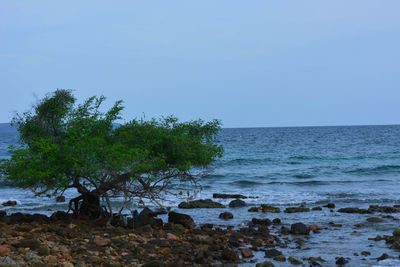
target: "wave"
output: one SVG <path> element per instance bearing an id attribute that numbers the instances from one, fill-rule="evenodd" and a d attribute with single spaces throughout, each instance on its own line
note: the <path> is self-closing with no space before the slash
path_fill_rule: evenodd
<path id="1" fill-rule="evenodd" d="M 295 174 L 293 175 L 292 176 L 292 177 L 302 179 L 308 178 L 312 178 L 316 176 L 309 174 Z"/>
<path id="2" fill-rule="evenodd" d="M 259 185 L 263 184 L 263 183 L 247 180 L 240 180 L 232 182 L 232 184 L 241 186 L 242 187 L 247 187 Z"/>
<path id="3" fill-rule="evenodd" d="M 345 173 L 352 174 L 372 174 L 370 175 L 386 173 L 397 172 L 400 170 L 400 165 L 380 165 L 382 166 L 372 167 L 362 168 L 358 168 L 350 170 L 344 171 Z"/>

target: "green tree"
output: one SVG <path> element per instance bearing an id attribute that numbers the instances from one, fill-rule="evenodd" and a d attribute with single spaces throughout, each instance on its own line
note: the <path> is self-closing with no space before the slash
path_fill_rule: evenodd
<path id="1" fill-rule="evenodd" d="M 19 128 L 20 146 L 11 149 L 11 158 L 1 161 L 0 170 L 4 179 L 22 188 L 30 188 L 38 195 L 60 195 L 70 188 L 75 188 L 80 195 L 70 201 L 69 206 L 74 213 L 97 218 L 102 215 L 112 215 L 110 197 L 123 196 L 126 201 L 146 199 L 157 201 L 171 188 L 171 184 L 177 181 L 184 181 L 197 184 L 199 176 L 194 175 L 192 170 L 203 170 L 217 158 L 222 156 L 223 148 L 215 143 L 215 138 L 220 129 L 220 122 L 216 120 L 206 123 L 201 120 L 181 123 L 174 117 L 148 120 L 132 120 L 116 127 L 115 122 L 121 118 L 122 101 L 118 101 L 106 112 L 100 111 L 105 97 L 91 97 L 81 104 L 76 104 L 76 100 L 70 90 L 57 90 L 38 102 L 32 110 L 16 116 L 13 121 Z M 105 200 L 107 208 L 101 207 L 101 199 Z"/>

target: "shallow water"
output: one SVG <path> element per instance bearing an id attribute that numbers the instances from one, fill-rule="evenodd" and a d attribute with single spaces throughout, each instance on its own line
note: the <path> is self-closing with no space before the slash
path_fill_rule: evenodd
<path id="1" fill-rule="evenodd" d="M 362 126 L 360 127 L 311 127 L 223 129 L 218 139 L 225 149 L 225 156 L 212 165 L 213 172 L 202 179 L 203 190 L 197 198 L 211 198 L 213 193 L 235 193 L 259 197 L 245 200 L 250 205 L 264 203 L 279 206 L 283 211 L 286 206 L 304 205 L 308 207 L 319 206 L 334 201 L 336 208 L 347 207 L 367 207 L 372 204 L 383 205 L 400 204 L 400 126 Z M 389 250 L 383 241 L 375 242 L 367 239 L 378 235 L 390 235 L 394 228 L 399 228 L 399 222 L 387 218 L 381 223 L 367 223 L 365 227 L 357 228 L 352 225 L 365 221 L 370 215 L 341 214 L 327 210 L 292 214 L 256 214 L 247 212 L 247 208 L 229 209 L 234 215 L 234 220 L 224 221 L 217 217 L 222 209 L 179 210 L 193 216 L 197 223 L 211 223 L 238 227 L 243 226 L 254 217 L 273 219 L 278 216 L 286 226 L 299 221 L 308 224 L 316 224 L 326 228 L 319 234 L 311 234 L 306 246 L 309 250 L 300 250 L 293 248 L 282 249 L 285 255 L 300 258 L 307 256 L 320 256 L 329 261 L 322 266 L 332 266 L 336 256 L 351 257 L 350 266 L 400 266 L 400 261 L 388 260 L 377 263 L 376 258 L 385 253 L 398 257 L 398 252 Z M 38 212 L 50 214 L 49 209 L 66 209 L 66 204 L 58 204 L 52 199 L 34 197 L 32 193 L 23 190 L 2 186 L 0 190 L 0 202 L 8 200 L 18 200 L 19 206 L 8 208 L 9 212 Z M 7 157 L 7 146 L 16 142 L 17 138 L 16 132 L 6 127 L 0 127 L 0 157 Z M 181 200 L 171 198 L 165 204 L 177 210 L 176 206 Z M 352 255 L 368 249 L 372 256 L 365 257 Z M 332 221 L 343 224 L 343 228 L 333 228 L 328 224 Z M 75 195 L 74 190 L 66 193 L 67 200 Z M 360 236 L 350 235 L 354 231 L 361 232 Z M 230 200 L 220 200 L 227 205 Z M 286 266 L 280 262 L 278 266 Z M 137 208 L 134 203 L 131 208 Z M 398 218 L 398 214 L 391 214 Z"/>

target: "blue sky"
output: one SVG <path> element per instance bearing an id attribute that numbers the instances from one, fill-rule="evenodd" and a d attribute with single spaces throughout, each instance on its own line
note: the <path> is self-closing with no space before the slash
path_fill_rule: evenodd
<path id="1" fill-rule="evenodd" d="M 79 99 L 102 94 L 106 96 L 110 105 L 118 99 L 123 99 L 126 106 L 124 118 L 155 117 L 173 114 L 183 120 L 202 118 L 206 120 L 216 118 L 221 119 L 225 127 L 386 124 L 400 124 L 400 1 L 396 0 L 274 1 L 236 1 L 232 0 L 172 1 L 6 1 L 0 3 L 0 122 L 8 122 L 15 111 L 24 111 L 47 92 L 60 88 L 72 88 Z"/>

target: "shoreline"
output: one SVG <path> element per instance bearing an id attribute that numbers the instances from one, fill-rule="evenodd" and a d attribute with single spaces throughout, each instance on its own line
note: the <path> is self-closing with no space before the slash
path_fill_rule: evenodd
<path id="1" fill-rule="evenodd" d="M 247 212 L 243 215 L 249 219 L 237 226 L 228 225 L 230 220 L 219 219 L 222 223 L 213 225 L 198 221 L 194 216 L 197 227 L 170 223 L 169 215 L 151 215 L 147 223 L 134 228 L 127 228 L 102 225 L 92 226 L 89 222 L 56 212 L 62 218 L 44 219 L 49 217 L 42 215 L 24 221 L 21 215 L 2 215 L 0 219 L 2 231 L 0 249 L 0 262 L 4 262 L 5 256 L 1 252 L 2 247 L 8 247 L 14 261 L 23 261 L 28 250 L 22 250 L 15 247 L 10 240 L 35 236 L 45 244 L 51 241 L 55 232 L 60 244 L 73 237 L 73 244 L 79 243 L 85 246 L 87 251 L 85 255 L 77 254 L 67 245 L 71 258 L 58 258 L 56 263 L 69 261 L 72 265 L 67 266 L 99 266 L 92 263 L 91 257 L 106 252 L 84 244 L 91 244 L 96 236 L 107 239 L 106 243 L 115 251 L 119 249 L 120 253 L 105 258 L 107 264 L 111 264 L 117 260 L 122 265 L 106 265 L 110 266 L 133 266 L 158 261 L 158 267 L 162 263 L 183 266 L 197 261 L 200 266 L 228 264 L 243 266 L 253 266 L 258 263 L 269 261 L 276 266 L 292 266 L 292 263 L 300 263 L 313 266 L 336 266 L 336 262 L 348 263 L 348 266 L 373 266 L 378 263 L 382 266 L 390 266 L 394 263 L 400 263 L 397 250 L 390 250 L 390 246 L 400 246 L 391 234 L 398 226 L 400 206 L 371 206 L 367 209 L 361 208 L 337 208 L 332 202 L 324 207 L 295 207 L 283 209 L 278 212 L 265 205 L 219 208 L 174 209 L 170 214 L 175 212 L 187 214 L 203 213 L 213 217 L 218 213 L 227 212 L 235 214 Z M 121 249 L 132 243 L 136 248 L 144 246 L 146 252 L 142 255 L 136 251 L 126 251 Z M 351 244 L 358 241 L 359 246 L 344 251 L 338 248 Z M 193 251 L 189 255 L 183 254 L 177 248 L 184 246 L 184 250 Z M 340 223 L 345 218 L 355 221 L 350 225 Z M 295 223 L 300 223 L 301 233 L 292 228 Z M 43 263 L 54 258 L 43 258 L 33 250 Z M 391 225 L 379 230 L 385 223 Z M 54 249 L 54 244 L 50 243 L 49 250 Z M 171 244 L 160 245 L 165 240 Z M 116 237 L 115 232 L 123 233 Z M 338 241 L 337 247 L 331 245 Z M 378 235 L 383 231 L 387 235 Z M 183 265 L 177 264 L 183 259 Z M 325 249 L 327 253 L 319 253 Z M 266 253 L 279 253 L 269 255 Z M 9 220 L 14 216 L 15 220 Z M 235 241 L 230 237 L 236 237 Z M 389 258 L 385 259 L 385 253 Z"/>

